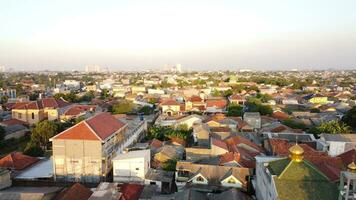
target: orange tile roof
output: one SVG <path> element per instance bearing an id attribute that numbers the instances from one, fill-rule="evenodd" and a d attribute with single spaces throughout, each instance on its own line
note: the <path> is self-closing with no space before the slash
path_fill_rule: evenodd
<path id="1" fill-rule="evenodd" d="M 18 170 L 22 170 L 39 161 L 39 159 L 34 157 L 28 156 L 18 152 L 15 152 L 10 154 L 0 159 L 0 167 L 13 169 Z"/>
<path id="2" fill-rule="evenodd" d="M 227 100 L 223 99 L 216 99 L 218 100 L 213 99 L 210 99 L 206 100 L 206 102 L 207 106 L 205 107 L 212 107 L 221 108 L 221 109 L 226 107 L 227 105 Z"/>
<path id="3" fill-rule="evenodd" d="M 101 113 L 93 117 L 79 123 L 57 135 L 51 139 L 72 139 L 93 140 L 104 140 L 120 129 L 126 125 L 117 119 L 113 116 L 108 113 Z"/>
<path id="4" fill-rule="evenodd" d="M 90 140 L 99 140 L 99 139 L 96 135 L 89 127 L 86 123 L 87 122 L 83 121 L 81 122 L 53 137 L 53 139 L 69 139 Z"/>

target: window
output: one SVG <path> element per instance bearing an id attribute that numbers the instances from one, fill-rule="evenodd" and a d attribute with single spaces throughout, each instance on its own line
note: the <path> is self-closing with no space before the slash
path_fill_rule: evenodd
<path id="1" fill-rule="evenodd" d="M 138 171 L 139 169 L 140 168 L 136 168 L 134 169 Z"/>
<path id="2" fill-rule="evenodd" d="M 18 118 L 21 119 L 22 117 L 22 113 L 18 113 Z"/>
<path id="3" fill-rule="evenodd" d="M 198 176 L 196 180 L 199 182 L 204 182 L 204 180 L 202 176 Z"/>
<path id="4" fill-rule="evenodd" d="M 35 114 L 33 112 L 31 117 L 33 118 L 31 119 L 35 119 Z"/>

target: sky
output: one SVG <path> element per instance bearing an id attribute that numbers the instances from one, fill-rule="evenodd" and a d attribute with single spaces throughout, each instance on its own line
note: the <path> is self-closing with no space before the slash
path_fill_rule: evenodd
<path id="1" fill-rule="evenodd" d="M 15 70 L 84 70 L 84 66 L 97 64 L 113 70 L 160 69 L 165 65 L 181 64 L 184 70 L 228 70 L 247 69 L 260 70 L 273 69 L 277 70 L 284 69 L 356 69 L 356 0 L 192 0 L 99 0 L 0 0 L 0 64 Z"/>

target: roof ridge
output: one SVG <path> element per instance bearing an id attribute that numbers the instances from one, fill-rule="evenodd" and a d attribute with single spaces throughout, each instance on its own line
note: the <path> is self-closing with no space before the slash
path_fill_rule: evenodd
<path id="1" fill-rule="evenodd" d="M 292 163 L 292 159 L 291 161 L 290 159 L 288 164 L 282 171 L 278 176 L 278 179 L 280 179 L 287 170 L 291 164 Z M 286 159 L 288 159 L 287 157 Z M 277 159 L 276 161 L 278 161 Z"/>
<path id="2" fill-rule="evenodd" d="M 100 141 L 102 141 L 104 140 L 100 138 L 94 130 L 86 121 L 85 119 L 83 122 L 90 130 Z"/>

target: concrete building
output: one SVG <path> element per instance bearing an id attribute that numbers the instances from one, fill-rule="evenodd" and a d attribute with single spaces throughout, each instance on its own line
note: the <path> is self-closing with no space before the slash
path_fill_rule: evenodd
<path id="1" fill-rule="evenodd" d="M 245 122 L 250 126 L 255 129 L 260 129 L 261 127 L 261 116 L 259 112 L 245 112 L 243 118 L 244 122 Z"/>
<path id="2" fill-rule="evenodd" d="M 97 73 L 101 72 L 101 66 L 97 65 L 89 65 L 85 66 L 85 72 L 90 73 Z"/>
<path id="3" fill-rule="evenodd" d="M 356 135 L 354 134 L 321 134 L 320 138 L 320 142 L 323 150 L 329 152 L 327 153 L 331 156 L 335 156 L 356 148 Z"/>
<path id="4" fill-rule="evenodd" d="M 128 125 L 120 121 L 108 113 L 101 113 L 81 122 L 51 138 L 53 150 L 53 167 L 55 180 L 63 179 L 69 181 L 73 181 L 98 182 L 106 177 L 106 175 L 112 170 L 112 158 L 116 156 L 117 151 L 125 142 L 129 136 L 126 132 Z"/>
<path id="5" fill-rule="evenodd" d="M 59 119 L 60 115 L 71 105 L 70 103 L 63 100 L 62 99 L 46 98 L 47 99 L 36 100 L 38 101 L 25 102 L 21 102 L 17 103 L 13 106 L 12 113 L 12 118 L 25 122 L 29 124 L 34 124 L 41 121 L 46 119 L 49 120 L 55 120 Z"/>
<path id="6" fill-rule="evenodd" d="M 127 153 L 118 154 L 114 159 L 113 157 L 113 176 L 114 182 L 140 182 L 144 181 L 145 176 L 148 171 L 150 167 L 150 161 L 151 157 L 150 150 L 140 150 L 136 151 L 132 151 Z"/>
<path id="7" fill-rule="evenodd" d="M 11 186 L 12 184 L 11 178 L 10 177 L 10 171 L 5 169 L 0 169 L 0 190 Z"/>

